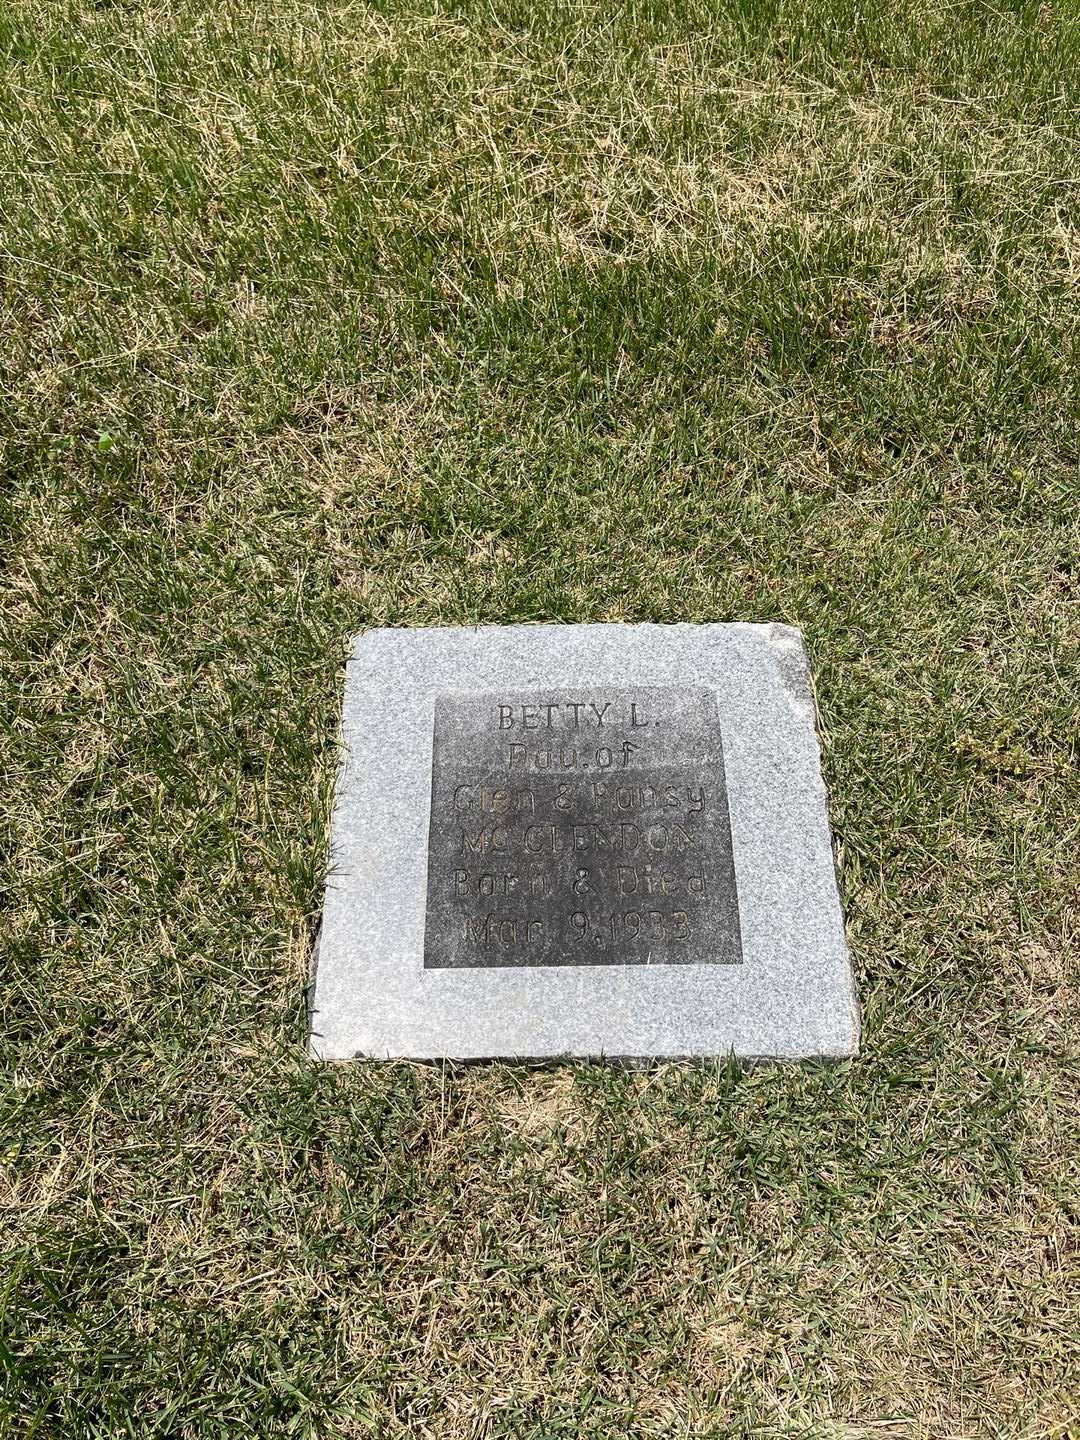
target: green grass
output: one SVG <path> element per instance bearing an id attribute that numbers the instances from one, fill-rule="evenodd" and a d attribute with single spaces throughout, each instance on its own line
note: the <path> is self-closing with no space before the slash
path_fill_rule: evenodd
<path id="1" fill-rule="evenodd" d="M 5 1436 L 586 1437 L 1075 1437 L 1080 1431 L 1080 789 L 1076 770 L 1080 679 L 1080 12 L 1074 2 L 822 0 L 426 0 L 205 5 L 17 0 L 0 12 L 0 490 L 4 925 L 0 1002 L 0 1428 Z M 864 1009 L 864 1056 L 837 1069 L 324 1067 L 304 1058 L 305 984 L 319 910 L 345 642 L 362 626 L 476 622 L 738 619 L 802 625 L 814 660 L 846 914 Z"/>

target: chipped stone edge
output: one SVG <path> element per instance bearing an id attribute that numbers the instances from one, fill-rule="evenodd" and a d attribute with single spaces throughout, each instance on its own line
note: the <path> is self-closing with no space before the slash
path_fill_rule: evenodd
<path id="1" fill-rule="evenodd" d="M 830 809 L 830 792 L 825 782 L 823 757 L 829 741 L 820 713 L 809 651 L 801 629 L 787 624 L 768 624 L 768 642 L 784 657 L 780 660 L 781 670 L 795 704 L 808 711 L 818 752 L 818 770 L 828 831 L 847 962 L 852 1047 L 849 1053 L 835 1059 L 854 1058 L 861 1054 L 863 1030 L 862 1010 L 855 978 L 843 899 L 842 873 L 838 851 L 837 832 Z M 827 1060 L 835 1057 L 819 1057 Z"/>

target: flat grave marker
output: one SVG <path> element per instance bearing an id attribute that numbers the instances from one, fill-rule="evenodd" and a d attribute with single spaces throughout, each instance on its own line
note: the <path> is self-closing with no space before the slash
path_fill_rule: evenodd
<path id="1" fill-rule="evenodd" d="M 312 1007 L 311 1053 L 319 1058 L 614 1058 L 847 1056 L 858 1051 L 858 1013 L 837 893 L 806 655 L 799 632 L 785 626 L 586 625 L 371 631 L 357 638 L 348 668 L 329 872 Z"/>

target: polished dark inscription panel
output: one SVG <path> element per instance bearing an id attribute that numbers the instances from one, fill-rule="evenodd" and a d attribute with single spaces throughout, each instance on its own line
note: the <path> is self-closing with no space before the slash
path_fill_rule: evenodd
<path id="1" fill-rule="evenodd" d="M 741 963 L 742 953 L 720 729 L 714 694 L 706 689 L 662 687 L 606 688 L 437 696 L 435 706 L 424 965 L 427 969 L 508 966 Z"/>

